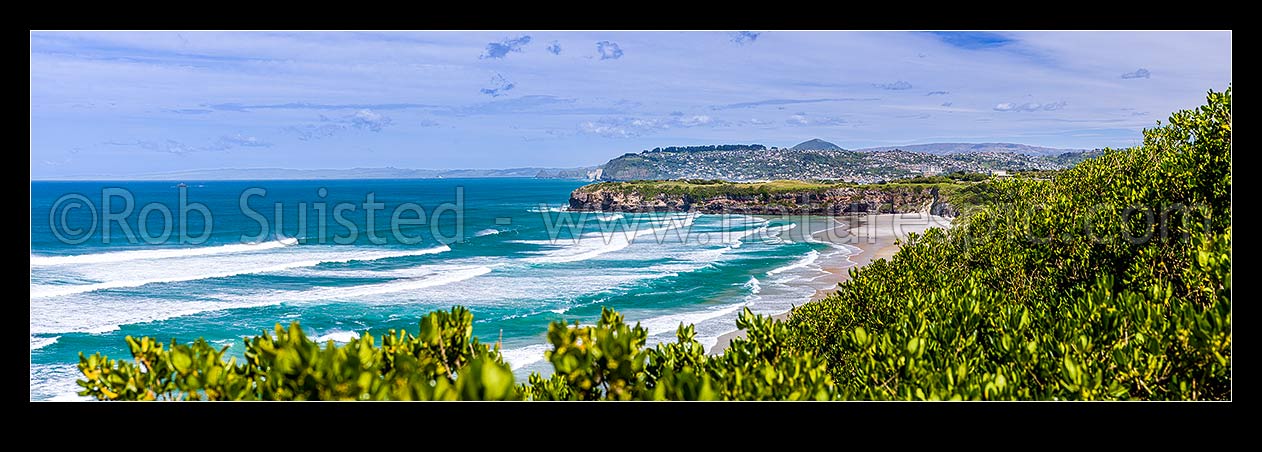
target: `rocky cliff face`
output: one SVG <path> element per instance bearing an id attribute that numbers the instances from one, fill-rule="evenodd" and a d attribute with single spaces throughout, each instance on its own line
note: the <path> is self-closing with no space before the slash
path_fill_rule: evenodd
<path id="1" fill-rule="evenodd" d="M 940 199 L 938 189 L 921 187 L 881 187 L 867 188 L 845 187 L 825 190 L 788 193 L 742 195 L 719 195 L 700 197 L 687 194 L 658 194 L 646 197 L 636 190 L 615 190 L 581 187 L 572 193 L 569 202 L 570 210 L 634 212 L 687 212 L 710 213 L 839 215 L 853 212 L 876 213 L 898 213 L 927 211 L 932 214 L 951 217 L 959 214 L 954 207 Z"/>

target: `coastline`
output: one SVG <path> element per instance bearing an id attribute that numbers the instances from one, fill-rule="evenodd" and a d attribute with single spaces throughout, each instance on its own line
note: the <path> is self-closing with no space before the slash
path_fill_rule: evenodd
<path id="1" fill-rule="evenodd" d="M 859 248 L 858 252 L 846 254 L 840 253 L 825 260 L 821 259 L 819 267 L 829 274 L 820 279 L 830 285 L 825 289 L 817 289 L 807 302 L 815 302 L 835 293 L 837 285 L 849 279 L 851 269 L 862 267 L 877 259 L 889 259 L 899 250 L 898 240 L 905 240 L 909 232 L 921 233 L 931 227 L 949 227 L 952 219 L 924 213 L 905 213 L 901 214 L 880 214 L 846 218 L 843 224 L 832 229 L 833 234 L 822 234 L 828 230 L 815 232 L 816 237 L 822 235 L 828 242 Z M 745 337 L 745 330 L 734 330 L 720 336 L 708 352 L 712 355 L 722 354 L 734 338 Z M 771 316 L 778 320 L 787 320 L 792 311 L 790 310 Z"/>

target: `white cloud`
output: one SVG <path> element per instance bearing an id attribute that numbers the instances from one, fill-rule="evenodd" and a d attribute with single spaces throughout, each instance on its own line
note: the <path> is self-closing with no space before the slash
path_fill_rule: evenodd
<path id="1" fill-rule="evenodd" d="M 367 109 L 363 109 L 356 112 L 347 118 L 351 126 L 357 128 L 377 132 L 381 131 L 385 127 L 390 125 L 392 121 L 389 117 L 380 114 Z"/>
<path id="2" fill-rule="evenodd" d="M 837 117 L 813 117 L 805 113 L 798 113 L 791 116 L 785 120 L 785 124 L 792 126 L 834 126 L 848 124 L 845 119 Z"/>
<path id="3" fill-rule="evenodd" d="M 1068 104 L 1064 100 L 1048 103 L 1023 103 L 1019 104 L 1013 103 L 998 103 L 992 110 L 1004 112 L 1023 112 L 1046 111 L 1052 111 L 1064 108 Z"/>
<path id="4" fill-rule="evenodd" d="M 309 141 L 330 137 L 343 131 L 355 129 L 373 132 L 380 132 L 393 124 L 392 118 L 369 109 L 361 109 L 350 114 L 337 117 L 331 117 L 321 114 L 319 123 L 294 126 L 286 129 L 297 134 L 300 140 Z"/>
<path id="5" fill-rule="evenodd" d="M 717 127 L 723 127 L 728 125 L 726 121 L 716 120 L 706 115 L 693 115 L 673 114 L 663 118 L 635 118 L 631 117 L 611 118 L 602 118 L 595 121 L 585 121 L 579 124 L 579 132 L 608 137 L 626 138 L 647 135 L 668 129 L 687 128 L 706 126 Z"/>
<path id="6" fill-rule="evenodd" d="M 254 136 L 247 136 L 238 134 L 220 136 L 207 145 L 195 145 L 172 139 L 155 140 L 109 141 L 102 143 L 110 146 L 133 147 L 156 152 L 180 155 L 192 153 L 224 151 L 240 147 L 271 147 L 272 143 L 264 141 Z"/>
<path id="7" fill-rule="evenodd" d="M 620 59 L 623 55 L 623 51 L 617 43 L 609 41 L 600 41 L 596 43 L 597 47 L 597 51 L 601 60 L 612 59 Z"/>

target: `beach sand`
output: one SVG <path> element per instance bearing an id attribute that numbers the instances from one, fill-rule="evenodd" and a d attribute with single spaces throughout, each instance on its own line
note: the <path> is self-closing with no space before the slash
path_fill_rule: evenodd
<path id="1" fill-rule="evenodd" d="M 834 292 L 837 284 L 849 279 L 849 270 L 863 266 L 877 259 L 889 259 L 899 250 L 898 240 L 905 240 L 909 232 L 920 233 L 931 227 L 949 227 L 951 219 L 919 213 L 906 214 L 888 214 L 836 217 L 844 223 L 834 228 L 831 233 L 817 232 L 815 238 L 856 247 L 862 251 L 847 255 L 842 253 L 819 262 L 820 268 L 830 274 L 822 280 L 830 284 L 828 289 L 818 289 L 808 302 L 813 302 L 824 298 Z M 710 349 L 710 354 L 722 354 L 733 338 L 746 336 L 744 330 L 737 330 L 720 336 L 715 345 Z M 775 319 L 786 320 L 792 311 L 773 315 Z"/>

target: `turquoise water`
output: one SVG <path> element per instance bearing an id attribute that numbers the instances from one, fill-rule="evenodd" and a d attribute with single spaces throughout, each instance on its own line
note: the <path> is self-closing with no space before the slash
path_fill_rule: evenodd
<path id="1" fill-rule="evenodd" d="M 502 340 L 506 357 L 521 380 L 532 371 L 549 371 L 543 360 L 546 326 L 553 321 L 592 323 L 603 306 L 615 308 L 650 330 L 650 344 L 671 339 L 679 323 L 697 324 L 699 339 L 708 346 L 732 329 L 741 306 L 770 315 L 807 301 L 823 275 L 818 259 L 850 251 L 845 246 L 822 243 L 803 231 L 821 231 L 823 219 L 712 215 L 569 212 L 564 209 L 570 191 L 584 183 L 576 181 L 520 179 L 434 179 L 424 180 L 292 181 L 187 181 L 183 188 L 172 182 L 32 182 L 30 337 L 32 400 L 73 398 L 78 352 L 100 351 L 117 358 L 129 357 L 123 338 L 128 335 L 191 340 L 200 336 L 241 353 L 241 337 L 258 334 L 278 323 L 298 321 L 312 337 L 343 342 L 358 334 L 405 328 L 414 331 L 422 313 L 461 304 L 475 314 L 474 334 L 487 342 Z M 201 204 L 211 213 L 210 234 L 199 212 L 185 215 L 187 243 L 180 243 L 180 190 L 186 191 L 185 205 Z M 420 207 L 400 212 L 401 219 L 425 218 L 392 230 L 391 215 L 406 202 Z M 170 237 L 162 238 L 165 207 L 174 223 Z M 368 215 L 363 204 L 370 193 L 381 208 Z M 121 221 L 101 222 L 106 210 L 122 215 Z M 144 233 L 154 240 L 140 238 L 140 212 L 145 211 Z M 339 202 L 356 207 L 334 213 Z M 124 216 L 127 196 L 132 200 L 132 211 Z"/>

